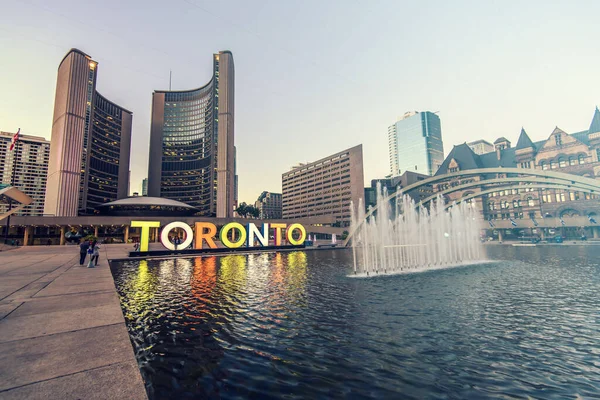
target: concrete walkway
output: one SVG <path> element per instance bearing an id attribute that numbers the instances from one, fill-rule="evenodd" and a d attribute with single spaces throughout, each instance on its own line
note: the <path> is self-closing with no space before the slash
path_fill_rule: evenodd
<path id="1" fill-rule="evenodd" d="M 124 257 L 130 249 L 131 245 L 109 245 L 103 247 L 98 267 L 91 270 L 78 265 L 78 246 L 47 246 L 23 247 L 0 252 L 0 399 L 147 399 L 146 393 L 130 341 L 107 259 Z"/>

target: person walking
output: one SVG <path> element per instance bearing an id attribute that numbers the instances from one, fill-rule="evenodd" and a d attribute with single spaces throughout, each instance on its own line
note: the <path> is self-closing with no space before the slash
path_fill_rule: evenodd
<path id="1" fill-rule="evenodd" d="M 94 268 L 93 258 L 94 248 L 97 242 L 90 240 L 89 245 L 87 251 L 88 256 L 89 254 L 89 261 L 87 267 L 88 268 Z"/>
<path id="2" fill-rule="evenodd" d="M 89 246 L 89 243 L 84 240 L 83 240 L 80 245 L 80 266 L 83 265 L 86 257 Z"/>
<path id="3" fill-rule="evenodd" d="M 95 242 L 94 243 L 93 250 L 90 262 L 94 262 L 94 267 L 97 266 L 99 257 L 100 245 Z"/>

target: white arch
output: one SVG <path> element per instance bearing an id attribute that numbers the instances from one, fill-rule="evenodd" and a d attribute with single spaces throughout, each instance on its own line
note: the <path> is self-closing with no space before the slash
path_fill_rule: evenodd
<path id="1" fill-rule="evenodd" d="M 551 178 L 562 181 L 568 182 L 572 185 L 579 184 L 591 187 L 600 192 L 600 185 L 595 179 L 548 170 L 541 170 L 517 168 L 501 168 L 480 168 L 454 172 L 442 175 L 434 176 L 415 183 L 401 189 L 400 191 L 387 196 L 383 202 L 388 202 L 394 197 L 403 195 L 418 187 L 435 183 L 456 177 L 462 177 L 478 175 L 503 174 L 527 175 L 545 178 Z M 347 237 L 344 243 L 345 247 L 356 232 L 377 209 L 377 205 L 367 212 L 364 219 L 357 224 Z M 486 185 L 487 180 L 477 181 L 481 185 Z M 498 187 L 492 191 L 500 190 Z M 577 190 L 584 191 L 582 188 Z"/>

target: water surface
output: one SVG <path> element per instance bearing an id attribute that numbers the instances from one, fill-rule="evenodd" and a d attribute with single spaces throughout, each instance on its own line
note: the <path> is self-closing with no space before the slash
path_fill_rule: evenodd
<path id="1" fill-rule="evenodd" d="M 505 246 L 487 246 L 488 257 L 496 262 L 415 274 L 356 279 L 348 277 L 352 269 L 351 251 L 340 250 L 125 262 L 111 265 L 136 354 L 150 398 L 253 398 L 259 399 L 282 398 L 459 398 L 514 397 L 557 398 L 600 397 L 600 325 L 598 319 L 600 283 L 599 246 L 545 246 L 517 248 Z"/>

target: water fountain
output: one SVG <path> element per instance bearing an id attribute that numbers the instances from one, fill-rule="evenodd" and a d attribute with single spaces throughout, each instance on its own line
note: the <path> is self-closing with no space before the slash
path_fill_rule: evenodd
<path id="1" fill-rule="evenodd" d="M 378 184 L 377 193 L 377 213 L 366 217 L 362 198 L 359 202 L 357 213 L 352 205 L 351 233 L 353 232 L 351 243 L 354 261 L 354 273 L 368 275 L 418 271 L 441 268 L 468 263 L 481 259 L 482 255 L 480 239 L 480 218 L 476 209 L 466 202 L 454 204 L 447 211 L 444 199 L 440 196 L 431 202 L 429 209 L 423 206 L 416 208 L 414 202 L 410 197 L 399 192 L 396 198 L 394 211 L 387 199 L 387 189 L 382 190 Z"/>

